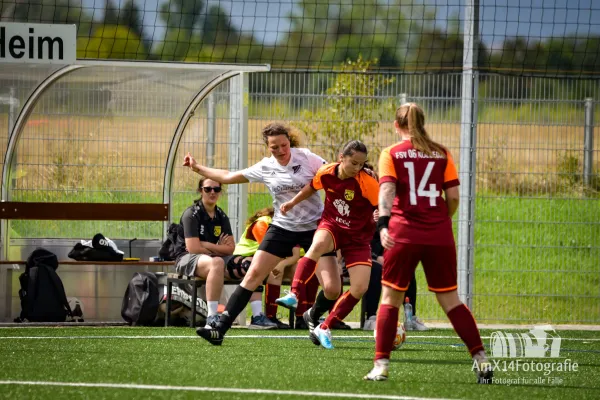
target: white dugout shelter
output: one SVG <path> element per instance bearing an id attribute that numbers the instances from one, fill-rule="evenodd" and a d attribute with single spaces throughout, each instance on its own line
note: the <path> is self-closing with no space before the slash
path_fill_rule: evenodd
<path id="1" fill-rule="evenodd" d="M 0 63 L 0 144 L 4 149 L 1 196 L 3 202 L 64 203 L 131 203 L 169 205 L 169 220 L 178 219 L 183 207 L 190 204 L 190 190 L 197 184 L 198 176 L 179 169 L 181 153 L 189 150 L 209 164 L 236 170 L 247 166 L 248 125 L 248 73 L 270 71 L 269 65 L 253 65 L 94 60 L 77 60 L 71 64 Z M 96 231 L 112 238 L 125 253 L 143 260 L 156 255 L 168 222 L 60 221 L 59 217 L 52 221 L 20 220 L 17 214 L 1 220 L 2 260 L 23 260 L 36 247 L 45 247 L 64 260 L 77 239 L 89 239 Z M 123 288 L 111 289 L 116 279 L 128 281 L 132 269 L 122 269 L 122 276 L 115 275 L 118 268 L 86 270 L 89 279 L 83 279 L 82 270 L 61 266 L 60 274 L 68 288 L 70 278 L 87 288 L 85 292 L 66 294 L 95 300 L 89 316 L 93 319 L 105 317 L 102 308 L 114 308 L 122 296 Z M 236 238 L 240 234 L 246 217 L 247 184 L 228 187 L 223 206 L 230 217 Z M 9 266 L 3 264 L 0 273 L 0 315 L 7 320 L 19 310 L 15 275 Z"/>

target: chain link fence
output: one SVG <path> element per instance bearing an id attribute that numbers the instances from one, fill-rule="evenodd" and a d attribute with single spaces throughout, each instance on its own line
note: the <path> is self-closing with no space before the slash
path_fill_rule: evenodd
<path id="1" fill-rule="evenodd" d="M 302 144 L 333 162 L 340 147 L 349 139 L 362 139 L 370 149 L 369 160 L 375 165 L 380 151 L 398 140 L 392 125 L 395 107 L 406 101 L 418 102 L 425 109 L 429 134 L 449 148 L 457 162 L 461 151 L 475 151 L 477 168 L 472 177 L 476 189 L 474 218 L 468 222 L 474 226 L 473 271 L 466 271 L 472 280 L 471 305 L 478 320 L 485 322 L 600 323 L 600 143 L 598 123 L 600 81 L 478 74 L 478 98 L 476 102 L 476 149 L 460 149 L 462 74 L 351 74 L 308 72 L 250 73 L 248 106 L 248 166 L 268 155 L 259 132 L 269 121 L 284 120 L 299 130 Z M 166 81 L 153 77 L 126 80 L 122 75 L 116 85 L 108 73 L 95 76 L 73 74 L 46 93 L 30 117 L 18 147 L 10 191 L 11 199 L 24 201 L 161 202 L 165 159 L 177 120 L 190 98 L 185 75 Z M 200 104 L 186 128 L 177 153 L 178 162 L 188 150 L 200 161 L 218 168 L 230 168 L 233 143 L 229 132 L 233 117 L 230 83 L 225 82 Z M 54 221 L 10 221 L 11 238 L 88 238 L 99 231 L 112 238 L 160 239 L 163 227 L 160 223 L 81 222 L 80 226 Z M 5 150 L 10 126 L 15 117 L 14 101 L 24 101 L 29 90 L 21 78 L 3 82 L 0 98 L 0 139 Z M 175 168 L 171 219 L 178 220 L 182 211 L 195 199 L 198 176 L 182 168 Z M 433 295 L 428 293 L 422 269 L 418 269 L 417 315 L 425 320 L 446 320 Z M 262 185 L 248 185 L 248 215 L 272 201 Z M 228 187 L 220 204 L 228 210 Z"/>

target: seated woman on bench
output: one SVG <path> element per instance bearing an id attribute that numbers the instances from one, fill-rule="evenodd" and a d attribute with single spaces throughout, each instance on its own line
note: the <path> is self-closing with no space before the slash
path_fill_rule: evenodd
<path id="1" fill-rule="evenodd" d="M 216 326 L 219 320 L 217 310 L 219 301 L 224 284 L 226 257 L 232 255 L 235 245 L 229 218 L 217 204 L 222 188 L 221 183 L 204 178 L 199 181 L 198 190 L 201 197 L 183 212 L 179 225 L 184 229 L 179 229 L 176 247 L 176 255 L 175 268 L 177 273 L 190 276 L 196 276 L 206 280 L 206 293 L 208 308 L 207 326 Z"/>

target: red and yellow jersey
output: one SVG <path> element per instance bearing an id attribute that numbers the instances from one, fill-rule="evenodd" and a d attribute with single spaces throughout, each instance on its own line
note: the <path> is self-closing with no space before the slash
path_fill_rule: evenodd
<path id="1" fill-rule="evenodd" d="M 340 163 L 331 163 L 320 168 L 311 183 L 312 188 L 316 190 L 325 189 L 326 197 L 322 219 L 337 225 L 344 230 L 352 231 L 352 235 L 366 236 L 369 243 L 375 230 L 375 224 L 373 220 L 373 212 L 378 203 L 379 186 L 377 180 L 362 170 L 355 177 L 342 180 L 337 175 L 337 169 Z"/>
<path id="2" fill-rule="evenodd" d="M 389 232 L 396 241 L 404 243 L 439 245 L 447 245 L 454 244 L 451 222 L 446 203 L 442 196 L 443 190 L 459 185 L 457 170 L 450 153 L 442 154 L 435 152 L 431 156 L 416 150 L 410 141 L 406 140 L 393 145 L 383 150 L 380 156 L 379 163 L 380 184 L 391 182 L 396 184 L 396 194 L 391 212 L 392 216 L 389 226 Z"/>

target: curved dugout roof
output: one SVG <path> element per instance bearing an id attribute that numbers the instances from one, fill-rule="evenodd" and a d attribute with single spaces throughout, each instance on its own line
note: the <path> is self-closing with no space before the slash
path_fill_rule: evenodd
<path id="1" fill-rule="evenodd" d="M 4 87 L 12 87 L 12 108 L 16 115 L 6 138 L 6 151 L 3 164 L 2 183 L 2 201 L 8 200 L 9 180 L 13 174 L 14 158 L 24 130 L 34 110 L 42 100 L 57 107 L 76 108 L 78 113 L 90 112 L 90 116 L 110 103 L 114 115 L 135 115 L 141 118 L 152 118 L 161 117 L 177 123 L 164 129 L 171 129 L 172 135 L 164 170 L 164 201 L 169 202 L 172 171 L 176 151 L 188 121 L 201 101 L 219 84 L 243 72 L 265 72 L 270 70 L 270 65 L 258 65 L 144 62 L 97 60 L 79 60 L 73 65 L 1 64 L 0 81 Z M 86 95 L 64 100 L 77 91 L 83 93 L 95 93 L 95 96 Z M 119 88 L 119 100 L 111 99 L 112 88 Z M 119 134 L 127 136 L 126 130 Z"/>

